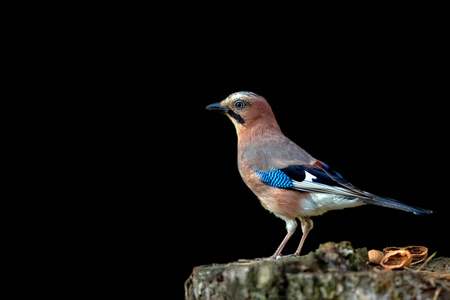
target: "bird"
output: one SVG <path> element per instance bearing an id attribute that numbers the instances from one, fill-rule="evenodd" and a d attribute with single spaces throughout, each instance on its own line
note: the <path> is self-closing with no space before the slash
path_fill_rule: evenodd
<path id="1" fill-rule="evenodd" d="M 330 210 L 337 210 L 369 204 L 391 208 L 413 213 L 417 215 L 425 215 L 433 213 L 432 211 L 407 205 L 393 199 L 377 196 L 356 187 L 322 161 L 315 158 L 284 135 L 281 130 L 270 105 L 265 98 L 255 93 L 246 91 L 239 91 L 231 94 L 220 102 L 206 106 L 206 110 L 224 113 L 234 124 L 238 140 L 238 170 L 244 182 L 257 197 L 265 209 L 285 221 L 287 233 L 273 255 L 264 259 L 278 259 L 289 256 L 299 256 L 306 238 L 313 227 L 312 217 L 321 215 Z M 300 222 L 303 233 L 298 247 L 294 254 L 281 256 L 282 250 L 295 231 L 298 225 L 297 218 Z"/>

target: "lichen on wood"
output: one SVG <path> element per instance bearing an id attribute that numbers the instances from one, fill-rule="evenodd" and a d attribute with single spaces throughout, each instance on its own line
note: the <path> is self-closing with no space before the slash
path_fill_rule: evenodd
<path id="1" fill-rule="evenodd" d="M 288 257 L 277 260 L 242 260 L 226 264 L 217 264 L 195 267 L 191 275 L 185 284 L 185 299 L 377 299 L 381 298 L 392 299 L 450 299 L 450 258 L 437 258 L 430 261 L 422 270 L 418 271 L 420 264 L 413 267 L 417 270 L 409 268 L 398 271 L 388 271 L 375 269 L 368 264 L 367 248 L 354 249 L 349 242 L 334 243 L 330 242 L 322 245 L 315 251 L 301 257 Z"/>

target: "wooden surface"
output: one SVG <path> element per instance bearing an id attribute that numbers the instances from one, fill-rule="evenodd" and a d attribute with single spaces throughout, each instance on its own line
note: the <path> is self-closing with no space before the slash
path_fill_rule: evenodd
<path id="1" fill-rule="evenodd" d="M 334 243 L 330 242 L 320 246 L 316 251 L 300 257 L 288 257 L 277 260 L 241 260 L 227 264 L 208 265 L 195 267 L 191 275 L 185 284 L 185 299 L 192 299 L 450 299 L 450 258 L 434 258 L 425 265 L 421 264 L 404 270 L 385 271 L 380 267 L 368 265 L 367 248 L 353 249 L 349 242 Z"/>

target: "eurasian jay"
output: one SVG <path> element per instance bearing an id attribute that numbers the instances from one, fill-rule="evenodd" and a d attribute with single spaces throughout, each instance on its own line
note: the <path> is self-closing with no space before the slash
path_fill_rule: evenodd
<path id="1" fill-rule="evenodd" d="M 242 179 L 258 198 L 262 206 L 286 222 L 287 234 L 275 252 L 270 258 L 280 258 L 281 253 L 287 242 L 297 228 L 296 218 L 300 220 L 303 233 L 300 243 L 294 255 L 298 257 L 308 234 L 313 227 L 310 217 L 321 215 L 328 211 L 370 204 L 393 208 L 414 213 L 420 215 L 433 213 L 431 211 L 406 205 L 398 201 L 378 196 L 358 189 L 324 163 L 316 159 L 289 139 L 282 133 L 269 104 L 263 97 L 251 92 L 235 92 L 220 102 L 209 105 L 205 109 L 223 112 L 228 116 L 236 128 L 238 140 L 238 168 Z"/>

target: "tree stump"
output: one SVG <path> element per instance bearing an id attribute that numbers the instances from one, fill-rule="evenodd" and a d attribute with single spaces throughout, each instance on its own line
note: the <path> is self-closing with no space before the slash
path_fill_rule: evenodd
<path id="1" fill-rule="evenodd" d="M 330 242 L 322 245 L 315 251 L 301 257 L 288 257 L 277 260 L 240 260 L 236 262 L 195 267 L 191 275 L 185 284 L 185 299 L 191 299 L 450 299 L 450 258 L 437 258 L 414 267 L 401 270 L 386 271 L 368 264 L 367 248 L 353 249 L 349 242 L 334 243 Z"/>

